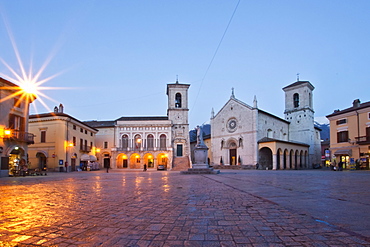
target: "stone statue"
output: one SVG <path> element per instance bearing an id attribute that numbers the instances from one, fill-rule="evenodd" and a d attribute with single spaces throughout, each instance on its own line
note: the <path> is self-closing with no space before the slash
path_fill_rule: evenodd
<path id="1" fill-rule="evenodd" d="M 197 146 L 201 146 L 205 145 L 203 139 L 203 131 L 201 126 L 197 126 L 196 128 L 197 132 Z"/>

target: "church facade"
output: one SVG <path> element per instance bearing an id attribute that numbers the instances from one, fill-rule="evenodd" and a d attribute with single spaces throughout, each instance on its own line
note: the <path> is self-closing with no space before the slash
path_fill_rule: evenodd
<path id="1" fill-rule="evenodd" d="M 211 136 L 212 161 L 214 165 L 245 165 L 259 169 L 297 169 L 312 168 L 314 164 L 319 164 L 321 159 L 320 148 L 320 130 L 314 127 L 313 93 L 314 87 L 309 81 L 297 81 L 283 88 L 285 95 L 285 119 L 278 117 L 258 108 L 256 97 L 252 107 L 236 98 L 233 91 L 230 98 L 222 108 L 215 114 L 212 110 L 211 123 Z"/>
<path id="2" fill-rule="evenodd" d="M 167 84 L 167 95 L 168 99 L 167 116 L 145 116 L 123 117 L 110 121 L 89 121 L 84 123 L 100 131 L 96 135 L 96 145 L 99 151 L 97 155 L 99 161 L 102 167 L 108 167 L 120 169 L 148 169 L 187 170 L 190 166 L 190 143 L 189 139 L 188 108 L 188 92 L 189 84 L 183 84 L 176 81 L 176 83 Z"/>

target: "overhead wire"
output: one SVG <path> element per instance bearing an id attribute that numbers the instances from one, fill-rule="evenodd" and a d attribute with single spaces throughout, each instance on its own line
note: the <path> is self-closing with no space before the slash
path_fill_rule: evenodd
<path id="1" fill-rule="evenodd" d="M 227 32 L 235 14 L 241 1 L 242 0 L 238 0 L 238 1 L 230 18 L 226 27 L 220 40 L 212 57 L 205 72 L 200 84 L 193 106 L 190 110 L 190 116 L 191 114 L 193 109 L 196 103 L 200 93 L 202 86 L 207 75 L 212 65 L 215 58 L 222 43 Z"/>

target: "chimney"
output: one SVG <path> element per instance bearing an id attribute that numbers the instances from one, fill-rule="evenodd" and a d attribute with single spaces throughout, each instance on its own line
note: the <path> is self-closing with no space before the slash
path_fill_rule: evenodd
<path id="1" fill-rule="evenodd" d="M 54 113 L 58 113 L 58 107 L 56 105 L 54 108 Z"/>
<path id="2" fill-rule="evenodd" d="M 63 113 L 64 107 L 60 102 L 59 109 L 59 113 Z"/>
<path id="3" fill-rule="evenodd" d="M 353 102 L 353 107 L 355 108 L 360 107 L 360 100 L 359 99 L 355 99 Z"/>

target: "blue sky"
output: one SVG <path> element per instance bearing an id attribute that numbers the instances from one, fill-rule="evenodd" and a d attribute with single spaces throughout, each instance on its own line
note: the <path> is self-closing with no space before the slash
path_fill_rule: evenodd
<path id="1" fill-rule="evenodd" d="M 370 101 L 369 88 L 370 74 L 366 72 L 370 64 L 370 0 L 309 0 L 251 1 L 241 0 L 221 44 L 221 40 L 237 4 L 238 0 L 166 0 L 147 1 L 101 0 L 58 1 L 40 0 L 36 1 L 22 0 L 12 1 L 0 0 L 0 57 L 20 74 L 19 67 L 9 34 L 13 37 L 25 68 L 37 72 L 50 57 L 51 59 L 40 77 L 45 78 L 61 73 L 43 85 L 49 87 L 65 87 L 73 89 L 43 91 L 53 100 L 43 99 L 50 109 L 62 102 L 65 107 L 65 112 L 81 120 L 112 120 L 124 116 L 165 116 L 167 107 L 166 84 L 175 82 L 177 74 L 180 82 L 191 84 L 189 91 L 189 108 L 190 128 L 208 122 L 213 107 L 217 113 L 229 98 L 233 86 L 237 98 L 252 106 L 256 94 L 259 108 L 280 117 L 284 117 L 284 93 L 281 89 L 297 80 L 296 74 L 300 72 L 300 80 L 309 80 L 314 86 L 314 108 L 316 117 L 323 117 L 332 113 L 334 109 L 343 109 L 351 106 L 353 100 L 358 98 L 363 102 Z M 49 111 L 37 100 L 32 104 L 31 113 Z M 7 67 L 0 63 L 0 74 L 13 76 Z"/>

